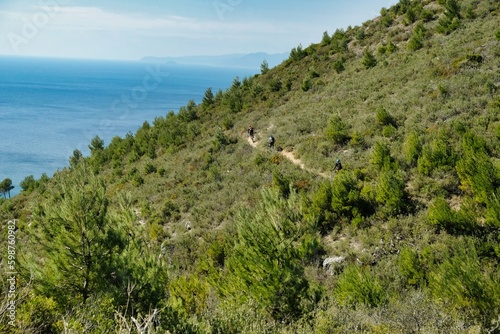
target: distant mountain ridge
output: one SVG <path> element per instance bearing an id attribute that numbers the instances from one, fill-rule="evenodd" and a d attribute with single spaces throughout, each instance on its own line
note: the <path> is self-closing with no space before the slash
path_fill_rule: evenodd
<path id="1" fill-rule="evenodd" d="M 275 67 L 281 63 L 289 57 L 289 52 L 272 54 L 261 52 L 245 54 L 234 54 L 210 56 L 191 56 L 169 57 L 145 57 L 141 59 L 141 61 L 148 62 L 168 62 L 177 64 L 190 65 L 222 66 L 227 67 L 250 68 L 254 68 L 258 69 L 264 60 L 268 61 L 269 67 Z"/>

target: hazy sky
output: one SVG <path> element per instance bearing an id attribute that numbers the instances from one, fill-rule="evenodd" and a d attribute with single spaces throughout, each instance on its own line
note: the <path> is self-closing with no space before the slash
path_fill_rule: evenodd
<path id="1" fill-rule="evenodd" d="M 0 54 L 7 55 L 109 59 L 124 59 L 131 60 L 149 56 L 218 55 L 223 54 L 260 52 L 275 53 L 288 52 L 300 43 L 304 46 L 319 42 L 325 29 L 331 34 L 338 28 L 358 25 L 379 15 L 381 8 L 393 6 L 398 0 L 105 0 L 0 0 Z"/>

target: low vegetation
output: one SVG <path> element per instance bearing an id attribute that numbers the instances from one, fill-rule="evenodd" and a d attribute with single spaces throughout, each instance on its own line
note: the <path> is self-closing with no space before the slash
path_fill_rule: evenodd
<path id="1" fill-rule="evenodd" d="M 294 333 L 495 333 L 500 331 L 500 80 L 499 2 L 494 0 L 402 0 L 393 7 L 382 9 L 379 17 L 355 27 L 324 33 L 320 43 L 292 48 L 289 59 L 273 69 L 263 62 L 260 74 L 247 78 L 236 78 L 228 90 L 215 92 L 208 88 L 201 104 L 191 101 L 179 110 L 145 123 L 136 133 L 104 143 L 98 136 L 91 141 L 89 158 L 76 151 L 69 159 L 69 167 L 39 181 L 29 176 L 22 182 L 22 194 L 0 202 L 2 245 L 10 240 L 8 222 L 16 218 L 16 295 L 9 296 L 7 257 L 1 256 L 0 329 L 1 333 Z M 303 170 L 264 144 L 269 135 L 276 137 L 276 147 L 292 153 L 308 167 Z M 246 142 L 248 123 L 255 127 L 256 148 Z M 9 302 L 15 301 L 15 326 L 9 326 Z M 337 175 L 333 171 L 335 160 L 340 158 L 344 167 Z"/>

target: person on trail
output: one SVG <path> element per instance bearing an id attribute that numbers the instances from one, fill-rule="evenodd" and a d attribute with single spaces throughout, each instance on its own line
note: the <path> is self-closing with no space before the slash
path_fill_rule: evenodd
<path id="1" fill-rule="evenodd" d="M 334 171 L 335 169 L 335 173 L 337 173 L 342 169 L 342 165 L 340 159 L 337 159 L 335 164 Z"/>
<path id="2" fill-rule="evenodd" d="M 254 129 L 252 125 L 249 125 L 249 126 L 247 130 L 248 133 L 253 143 L 254 141 Z"/>
<path id="3" fill-rule="evenodd" d="M 273 136 L 271 135 L 268 140 L 268 147 L 270 148 L 274 148 L 275 140 Z"/>

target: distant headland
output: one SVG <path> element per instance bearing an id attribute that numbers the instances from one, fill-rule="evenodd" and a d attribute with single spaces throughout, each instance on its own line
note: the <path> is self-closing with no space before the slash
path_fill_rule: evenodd
<path id="1" fill-rule="evenodd" d="M 289 52 L 274 54 L 270 54 L 262 52 L 256 52 L 258 53 L 242 54 L 234 54 L 210 56 L 191 56 L 169 57 L 156 57 L 150 56 L 142 58 L 141 61 L 148 62 L 167 62 L 175 64 L 188 65 L 220 66 L 226 67 L 245 68 L 252 68 L 259 69 L 264 59 L 269 65 L 269 67 L 274 67 L 278 65 L 283 61 L 289 57 Z"/>

